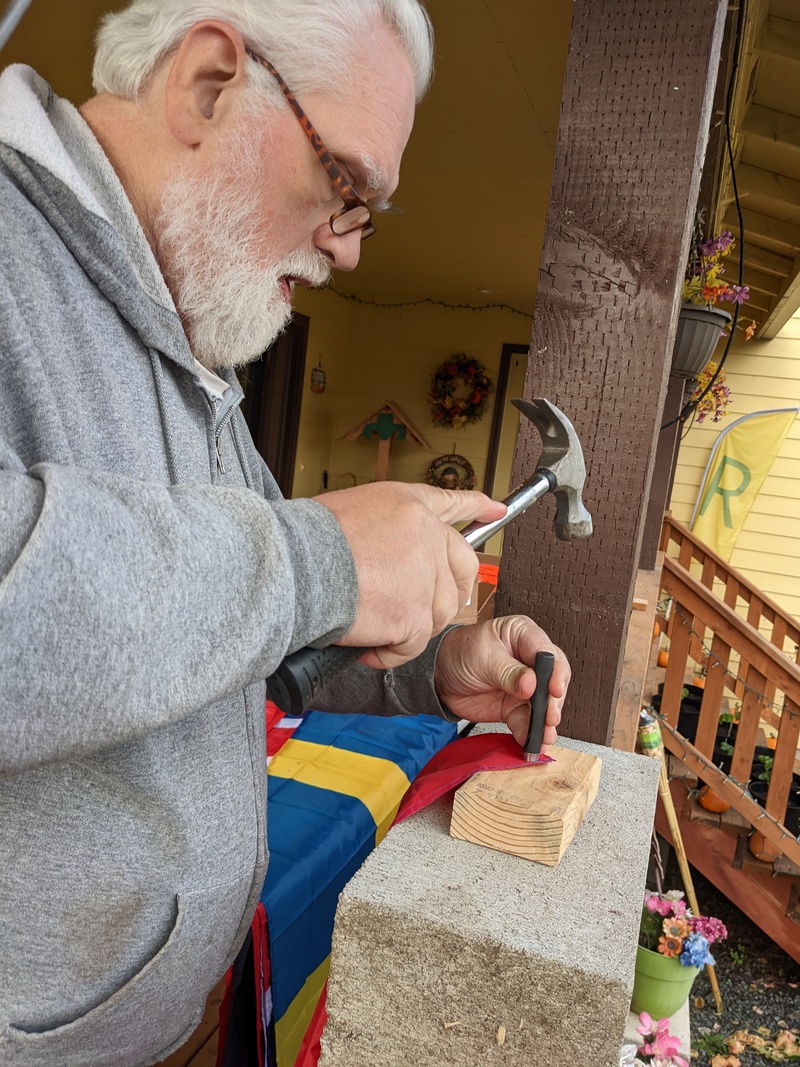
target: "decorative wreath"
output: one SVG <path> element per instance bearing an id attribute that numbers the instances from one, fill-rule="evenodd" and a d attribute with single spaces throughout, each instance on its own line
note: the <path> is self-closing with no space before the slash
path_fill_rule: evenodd
<path id="1" fill-rule="evenodd" d="M 438 457 L 430 466 L 426 475 L 427 484 L 443 488 L 460 490 L 473 489 L 477 481 L 473 467 L 466 458 L 458 454 L 448 454 Z"/>
<path id="2" fill-rule="evenodd" d="M 456 354 L 441 364 L 432 377 L 432 386 L 429 396 L 433 406 L 431 414 L 433 423 L 438 426 L 445 426 L 458 429 L 469 423 L 476 422 L 483 416 L 492 386 L 491 379 L 478 361 L 463 354 Z"/>

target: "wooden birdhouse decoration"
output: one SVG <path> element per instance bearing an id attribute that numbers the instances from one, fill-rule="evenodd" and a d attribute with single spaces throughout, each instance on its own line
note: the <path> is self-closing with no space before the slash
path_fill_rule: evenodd
<path id="1" fill-rule="evenodd" d="M 369 416 L 343 436 L 344 440 L 353 440 L 360 438 L 378 441 L 378 455 L 376 471 L 376 481 L 388 480 L 389 475 L 390 457 L 392 444 L 395 440 L 406 441 L 416 448 L 429 449 L 429 445 L 394 401 L 387 401 L 383 407 Z"/>

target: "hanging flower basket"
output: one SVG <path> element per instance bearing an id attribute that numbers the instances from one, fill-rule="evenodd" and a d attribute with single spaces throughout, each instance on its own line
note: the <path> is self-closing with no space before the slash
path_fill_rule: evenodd
<path id="1" fill-rule="evenodd" d="M 731 314 L 718 308 L 684 303 L 681 308 L 672 357 L 671 374 L 677 377 L 696 378 L 702 371 L 712 356 L 722 333 L 731 320 Z"/>

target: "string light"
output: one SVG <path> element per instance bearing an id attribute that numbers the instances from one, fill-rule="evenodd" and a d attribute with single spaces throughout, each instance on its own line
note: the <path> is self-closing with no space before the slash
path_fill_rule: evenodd
<path id="1" fill-rule="evenodd" d="M 667 731 L 680 748 L 683 755 L 689 755 L 704 765 L 706 769 L 710 769 L 720 774 L 725 774 L 706 757 L 687 742 L 667 721 L 662 714 L 651 707 L 651 711 L 659 721 L 661 729 Z M 800 838 L 795 838 L 789 833 L 781 822 L 762 809 L 755 822 L 765 819 L 771 823 L 776 830 L 780 831 L 780 840 L 787 838 L 800 841 Z M 745 784 L 726 774 L 724 779 L 742 790 L 741 797 L 760 807 L 757 801 L 747 789 Z M 687 779 L 688 775 L 682 777 Z"/>
<path id="2" fill-rule="evenodd" d="M 478 305 L 464 304 L 454 304 L 431 298 L 423 298 L 411 301 L 386 303 L 366 299 L 353 294 L 343 293 L 336 289 L 330 288 L 326 290 L 339 298 L 363 305 L 386 309 L 396 309 L 430 305 L 445 308 L 449 310 L 469 310 L 479 312 L 489 310 L 505 310 L 524 317 L 531 322 L 534 315 L 504 303 L 491 303 Z"/>
<path id="3" fill-rule="evenodd" d="M 757 697 L 762 707 L 773 709 L 781 715 L 788 714 L 790 721 L 799 716 L 800 712 L 794 712 L 785 703 L 779 704 L 772 701 L 763 693 L 749 684 L 730 668 L 728 664 L 720 660 L 704 643 L 704 634 L 695 630 L 679 606 L 675 603 L 674 607 L 682 625 L 688 628 L 690 634 L 697 638 L 706 659 L 706 671 L 709 666 L 719 666 L 723 668 L 728 679 L 733 679 L 734 685 L 739 684 L 745 692 L 754 693 Z M 662 601 L 657 606 L 661 614 Z M 666 611 L 666 604 L 663 610 Z"/>

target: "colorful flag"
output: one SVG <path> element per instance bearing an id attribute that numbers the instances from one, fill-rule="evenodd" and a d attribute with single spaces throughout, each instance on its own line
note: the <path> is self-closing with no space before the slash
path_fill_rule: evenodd
<path id="1" fill-rule="evenodd" d="M 737 419 L 718 436 L 708 461 L 690 525 L 692 532 L 723 559 L 729 561 L 744 524 L 800 407 L 755 412 Z"/>
<path id="2" fill-rule="evenodd" d="M 434 754 L 456 736 L 455 725 L 430 716 L 404 716 L 386 717 L 309 712 L 278 751 L 268 743 L 268 750 L 275 752 L 268 769 L 268 833 L 270 861 L 262 898 L 268 929 L 271 982 L 267 1003 L 262 1002 L 263 1022 L 273 1023 L 278 1067 L 292 1067 L 327 978 L 333 923 L 339 893 L 388 830 L 409 785 Z"/>

